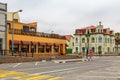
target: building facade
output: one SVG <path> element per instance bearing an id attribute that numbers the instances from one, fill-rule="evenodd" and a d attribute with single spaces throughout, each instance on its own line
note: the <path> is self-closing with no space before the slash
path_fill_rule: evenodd
<path id="1" fill-rule="evenodd" d="M 70 35 L 65 35 L 66 39 L 67 46 L 66 47 L 66 52 L 67 54 L 71 54 L 75 52 L 73 52 L 74 46 L 74 36 Z"/>
<path id="2" fill-rule="evenodd" d="M 87 53 L 85 52 L 89 49 L 92 49 L 94 53 L 98 54 L 97 53 L 103 54 L 108 53 L 113 53 L 115 50 L 115 39 L 113 30 L 109 30 L 111 29 L 109 28 L 104 29 L 103 26 L 103 24 L 102 26 L 100 21 L 99 24 L 96 26 L 89 26 L 84 28 L 78 29 L 75 30 L 74 39 L 74 52 L 79 53 Z"/>
<path id="3" fill-rule="evenodd" d="M 1 3 L 0 4 L 0 51 L 3 50 L 7 49 L 6 48 L 6 39 L 7 41 L 6 37 L 7 33 L 6 35 L 6 28 L 7 24 L 6 26 L 7 22 L 7 14 L 6 16 L 7 8 L 7 4 Z"/>
<path id="4" fill-rule="evenodd" d="M 8 28 L 7 35 L 8 35 L 7 44 L 8 44 L 7 49 L 8 50 L 12 51 L 13 46 L 14 48 L 14 53 L 18 53 L 20 52 L 24 54 L 24 53 L 28 53 L 28 55 L 31 55 L 33 52 L 36 56 L 47 55 L 51 56 L 56 55 L 65 55 L 66 53 L 66 41 L 65 36 L 64 36 L 57 34 L 50 33 L 52 34 L 50 34 L 42 32 L 37 32 L 37 24 L 36 22 L 30 23 L 22 23 L 17 20 L 19 19 L 14 19 L 14 21 L 8 21 L 7 24 Z M 13 28 L 14 25 L 14 35 L 12 32 Z M 14 47 L 12 42 L 12 41 L 14 42 Z M 14 40 L 11 38 L 14 37 Z M 12 25 L 13 22 L 13 26 Z"/>

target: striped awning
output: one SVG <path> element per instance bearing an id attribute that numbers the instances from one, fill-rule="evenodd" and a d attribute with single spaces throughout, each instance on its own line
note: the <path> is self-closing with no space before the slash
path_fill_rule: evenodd
<path id="1" fill-rule="evenodd" d="M 44 42 L 38 42 L 39 45 L 43 45 L 43 46 L 47 44 Z"/>
<path id="2" fill-rule="evenodd" d="M 22 44 L 29 45 L 32 43 L 29 41 L 22 41 Z"/>
<path id="3" fill-rule="evenodd" d="M 52 46 L 52 43 L 46 43 L 47 46 Z"/>
<path id="4" fill-rule="evenodd" d="M 55 43 L 54 44 L 55 46 L 59 46 L 61 44 Z"/>
<path id="5" fill-rule="evenodd" d="M 21 44 L 21 41 L 15 40 L 13 40 L 14 44 Z M 12 40 L 10 40 L 10 44 L 12 44 Z"/>
<path id="6" fill-rule="evenodd" d="M 32 45 L 36 45 L 37 43 L 32 41 L 32 43 L 31 41 Z"/>

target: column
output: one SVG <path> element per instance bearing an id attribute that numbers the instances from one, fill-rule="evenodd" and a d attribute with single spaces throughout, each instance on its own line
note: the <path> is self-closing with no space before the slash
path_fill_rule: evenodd
<path id="1" fill-rule="evenodd" d="M 21 51 L 21 44 L 19 44 L 19 51 Z"/>
<path id="2" fill-rule="evenodd" d="M 54 53 L 54 45 L 51 46 L 51 52 L 53 56 Z"/>
<path id="3" fill-rule="evenodd" d="M 63 55 L 67 54 L 66 53 L 66 44 L 64 44 L 62 48 L 63 50 Z"/>
<path id="4" fill-rule="evenodd" d="M 46 53 L 46 45 L 44 45 L 44 53 Z"/>
<path id="5" fill-rule="evenodd" d="M 29 46 L 29 52 L 27 53 L 31 53 L 31 45 L 27 45 Z"/>
<path id="6" fill-rule="evenodd" d="M 36 54 L 38 54 L 38 44 L 36 44 Z"/>

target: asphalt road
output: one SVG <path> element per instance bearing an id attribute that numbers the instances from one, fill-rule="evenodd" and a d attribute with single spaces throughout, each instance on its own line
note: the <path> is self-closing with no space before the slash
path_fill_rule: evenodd
<path id="1" fill-rule="evenodd" d="M 16 63 L 0 64 L 0 80 L 120 80 L 120 57 L 118 56 L 106 56 L 108 57 L 102 56 L 104 57 L 94 57 L 92 61 L 87 61 L 83 62 L 81 61 L 74 62 L 60 63 L 54 63 L 53 61 L 43 62 L 30 62 L 20 63 Z"/>

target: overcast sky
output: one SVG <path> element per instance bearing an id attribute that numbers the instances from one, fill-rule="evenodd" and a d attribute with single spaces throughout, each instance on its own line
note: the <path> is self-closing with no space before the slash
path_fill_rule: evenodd
<path id="1" fill-rule="evenodd" d="M 97 25 L 99 21 L 102 21 L 102 23 L 104 26 L 104 28 L 108 28 L 112 29 L 116 32 L 120 31 L 120 0 L 1 0 L 1 2 L 6 3 L 7 3 L 8 7 L 8 11 L 16 11 L 20 9 L 24 10 L 23 11 L 22 13 L 18 13 L 20 14 L 21 22 L 38 22 L 38 31 L 40 32 L 44 32 L 51 33 L 53 30 L 55 34 L 56 33 L 65 35 L 70 34 L 74 34 L 75 30 L 76 29 L 92 25 Z"/>

